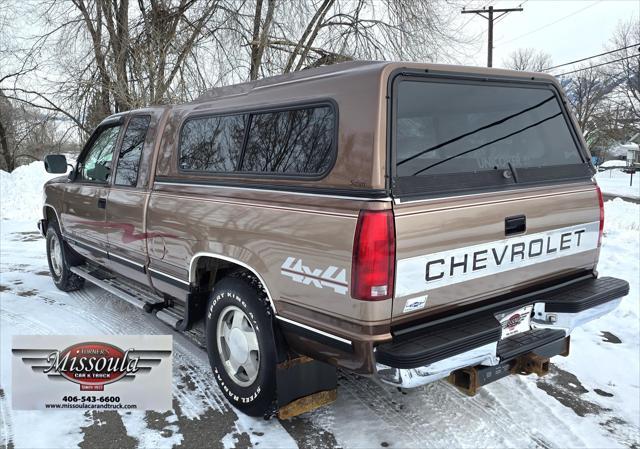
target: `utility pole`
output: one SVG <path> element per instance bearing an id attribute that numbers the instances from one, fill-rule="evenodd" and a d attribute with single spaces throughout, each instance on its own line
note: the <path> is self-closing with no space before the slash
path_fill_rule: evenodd
<path id="1" fill-rule="evenodd" d="M 492 5 L 487 8 L 484 8 L 480 10 L 468 10 L 464 9 L 460 12 L 463 14 L 468 14 L 470 13 L 477 14 L 488 20 L 488 45 L 487 66 L 492 68 L 493 56 L 493 32 L 494 20 L 496 20 L 510 12 L 523 11 L 522 7 L 514 8 L 510 8 L 494 9 Z M 495 17 L 494 13 L 502 13 Z"/>

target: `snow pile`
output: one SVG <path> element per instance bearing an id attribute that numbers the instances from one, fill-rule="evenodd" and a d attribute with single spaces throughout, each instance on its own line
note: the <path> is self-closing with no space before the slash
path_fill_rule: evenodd
<path id="1" fill-rule="evenodd" d="M 35 161 L 27 165 L 20 166 L 10 173 L 0 170 L 0 217 L 4 220 L 10 219 L 19 220 L 36 220 L 40 218 L 42 214 L 42 190 L 45 182 L 60 175 L 53 175 L 46 172 L 42 161 Z"/>
<path id="2" fill-rule="evenodd" d="M 596 173 L 595 177 L 599 186 L 604 194 L 609 195 L 632 199 L 640 199 L 640 172 L 633 175 L 633 185 L 630 185 L 630 174 L 625 173 L 619 169 L 614 169 Z M 622 161 L 615 161 L 625 163 Z"/>
<path id="3" fill-rule="evenodd" d="M 600 167 L 604 167 L 608 168 L 613 167 L 622 167 L 622 168 L 626 167 L 626 161 L 622 160 L 609 160 L 600 164 Z"/>
<path id="4" fill-rule="evenodd" d="M 640 230 L 640 205 L 625 201 L 619 198 L 616 198 L 610 201 L 605 201 L 605 232 L 611 230 L 612 232 L 627 231 L 636 231 Z M 636 234 L 636 235 L 640 240 L 640 235 Z"/>

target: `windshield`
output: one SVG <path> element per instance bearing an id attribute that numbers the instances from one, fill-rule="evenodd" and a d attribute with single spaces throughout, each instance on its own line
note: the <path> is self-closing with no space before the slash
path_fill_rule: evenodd
<path id="1" fill-rule="evenodd" d="M 555 94 L 550 88 L 544 87 L 485 82 L 472 82 L 404 80 L 397 84 L 396 123 L 395 127 L 396 175 L 400 177 L 418 177 L 441 174 L 470 174 L 482 172 L 560 166 L 578 164 L 583 162 Z"/>

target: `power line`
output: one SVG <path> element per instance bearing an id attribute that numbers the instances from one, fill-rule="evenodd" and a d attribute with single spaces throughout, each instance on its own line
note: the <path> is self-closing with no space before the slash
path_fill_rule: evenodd
<path id="1" fill-rule="evenodd" d="M 636 57 L 640 57 L 639 55 L 633 55 L 629 56 L 614 60 L 595 65 L 590 66 L 559 74 L 553 76 L 558 77 L 578 72 L 586 70 L 603 66 L 614 63 L 619 62 Z"/>
<path id="2" fill-rule="evenodd" d="M 570 14 L 545 25 L 539 28 L 533 30 L 524 34 L 520 35 L 505 42 L 501 42 L 504 44 L 512 42 L 521 38 L 537 32 L 548 27 L 553 25 L 565 19 L 573 16 L 585 10 L 594 6 L 603 0 L 598 0 L 598 1 Z"/>
<path id="3" fill-rule="evenodd" d="M 487 29 L 485 28 L 477 34 L 473 36 L 470 40 L 473 41 L 479 39 L 487 33 Z M 488 2 L 482 6 L 483 10 L 493 4 L 495 0 L 488 0 Z M 465 22 L 464 26 L 468 25 L 473 19 L 475 17 L 471 16 L 469 20 Z"/>
<path id="4" fill-rule="evenodd" d="M 465 28 L 473 19 L 472 15 L 462 26 L 461 28 Z M 490 5 L 495 1 L 493 0 L 489 0 L 484 6 L 483 4 L 483 9 Z M 474 0 L 470 0 L 467 4 L 463 6 L 463 12 L 466 8 L 466 7 L 470 5 Z M 473 38 L 474 39 L 478 37 L 483 34 L 484 34 L 485 30 L 482 31 L 482 32 Z"/>
<path id="5" fill-rule="evenodd" d="M 584 58 L 576 60 L 562 64 L 546 68 L 540 71 L 544 72 L 564 66 L 570 65 L 581 62 L 598 57 L 606 55 L 637 46 L 640 48 L 640 43 L 635 44 L 609 51 Z"/>
<path id="6" fill-rule="evenodd" d="M 496 19 L 495 23 L 497 23 L 504 19 L 506 16 L 507 15 L 503 15 Z M 524 4 L 525 4 L 530 0 L 523 0 L 518 6 L 518 8 L 522 8 Z"/>
<path id="7" fill-rule="evenodd" d="M 476 14 L 484 18 L 488 21 L 488 47 L 487 66 L 492 68 L 493 52 L 493 31 L 494 21 L 507 14 L 510 12 L 518 11 L 523 11 L 523 8 L 500 8 L 495 10 L 493 6 L 489 6 L 488 9 L 470 10 L 462 10 L 461 13 L 464 14 L 468 13 L 472 14 Z M 503 13 L 498 16 L 494 18 L 494 13 Z M 484 15 L 486 12 L 487 16 Z"/>

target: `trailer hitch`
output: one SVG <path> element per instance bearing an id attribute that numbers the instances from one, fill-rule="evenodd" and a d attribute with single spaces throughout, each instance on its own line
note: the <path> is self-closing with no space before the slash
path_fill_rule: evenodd
<path id="1" fill-rule="evenodd" d="M 525 375 L 532 374 L 536 374 L 539 378 L 549 373 L 549 367 L 550 363 L 549 358 L 532 353 L 516 358 L 512 369 L 512 373 Z"/>
<path id="2" fill-rule="evenodd" d="M 549 372 L 549 358 L 538 355 L 534 353 L 528 353 L 517 358 L 500 364 L 495 366 L 484 366 L 480 365 L 461 369 L 453 372 L 448 376 L 448 381 L 455 386 L 462 392 L 469 396 L 475 396 L 480 387 L 512 374 L 523 374 L 521 375 L 535 374 L 541 377 L 545 375 Z"/>

